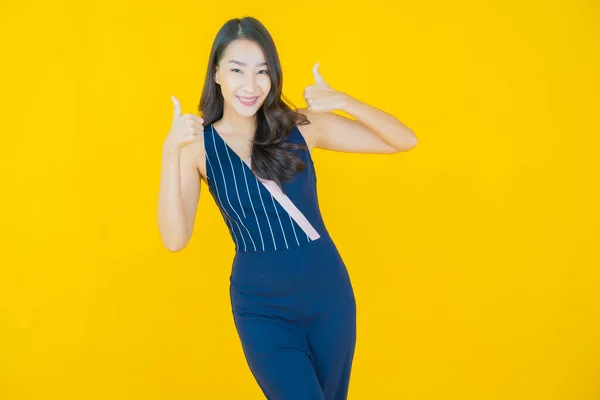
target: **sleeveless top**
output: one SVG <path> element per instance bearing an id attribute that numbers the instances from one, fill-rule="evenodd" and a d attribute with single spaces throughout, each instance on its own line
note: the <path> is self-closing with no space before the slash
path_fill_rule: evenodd
<path id="1" fill-rule="evenodd" d="M 230 148 L 211 123 L 204 130 L 204 142 L 208 188 L 228 228 L 237 252 L 271 251 L 288 249 L 306 244 L 325 236 L 329 237 L 320 212 L 317 193 L 315 168 L 310 152 L 306 150 L 298 150 L 293 153 L 307 165 L 291 182 L 283 182 L 284 194 L 275 182 L 263 179 L 255 175 L 251 168 L 251 159 L 244 161 Z M 294 125 L 285 142 L 307 145 L 298 127 Z"/>

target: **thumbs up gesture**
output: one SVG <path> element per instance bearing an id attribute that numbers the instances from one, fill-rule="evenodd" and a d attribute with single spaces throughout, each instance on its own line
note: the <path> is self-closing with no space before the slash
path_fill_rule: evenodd
<path id="1" fill-rule="evenodd" d="M 313 73 L 315 80 L 315 85 L 307 86 L 304 91 L 304 97 L 309 110 L 317 112 L 325 112 L 344 109 L 348 102 L 348 96 L 344 93 L 337 91 L 329 86 L 325 81 L 318 70 L 319 63 L 316 63 L 313 68 Z"/>
<path id="2" fill-rule="evenodd" d="M 173 118 L 170 130 L 163 144 L 163 151 L 166 153 L 172 153 L 178 151 L 183 147 L 196 141 L 203 139 L 204 129 L 203 122 L 205 121 L 199 116 L 187 113 L 182 115 L 181 106 L 179 101 L 175 96 L 171 96 L 173 103 Z"/>

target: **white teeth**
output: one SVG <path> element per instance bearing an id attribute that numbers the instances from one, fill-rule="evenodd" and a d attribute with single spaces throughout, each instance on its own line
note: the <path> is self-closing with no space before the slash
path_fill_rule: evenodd
<path id="1" fill-rule="evenodd" d="M 238 98 L 241 102 L 245 104 L 249 104 L 249 105 L 257 101 L 257 97 L 251 98 L 250 99 L 238 96 Z"/>

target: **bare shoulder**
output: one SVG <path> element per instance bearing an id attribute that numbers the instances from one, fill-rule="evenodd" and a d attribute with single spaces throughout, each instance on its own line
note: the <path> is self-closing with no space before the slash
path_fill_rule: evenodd
<path id="1" fill-rule="evenodd" d="M 318 125 L 319 117 L 318 113 L 311 111 L 306 108 L 298 108 L 298 112 L 306 116 L 310 123 L 305 125 L 297 125 L 300 132 L 303 136 L 310 150 L 311 150 L 315 147 L 317 140 L 317 135 L 318 131 L 317 127 Z"/>
<path id="2" fill-rule="evenodd" d="M 204 135 L 198 140 L 185 146 L 181 150 L 181 157 L 182 163 L 195 167 L 198 171 L 201 177 L 205 182 L 207 181 L 206 176 L 206 159 L 204 143 Z"/>

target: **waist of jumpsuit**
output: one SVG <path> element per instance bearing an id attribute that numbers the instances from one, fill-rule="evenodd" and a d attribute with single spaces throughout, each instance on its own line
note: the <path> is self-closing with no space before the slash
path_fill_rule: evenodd
<path id="1" fill-rule="evenodd" d="M 280 291 L 284 292 L 292 289 L 297 290 L 301 287 L 307 287 L 323 283 L 344 273 L 345 266 L 341 256 L 334 242 L 327 232 L 325 230 L 319 239 L 292 248 L 266 251 L 236 252 L 233 260 L 230 277 L 230 283 L 238 290 L 256 291 L 260 288 L 269 288 L 269 294 L 273 295 Z"/>

